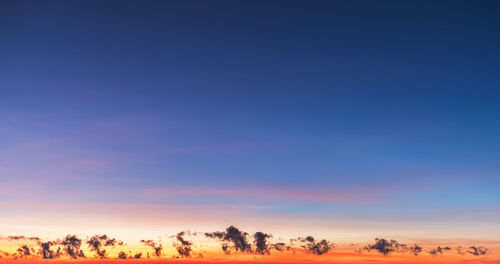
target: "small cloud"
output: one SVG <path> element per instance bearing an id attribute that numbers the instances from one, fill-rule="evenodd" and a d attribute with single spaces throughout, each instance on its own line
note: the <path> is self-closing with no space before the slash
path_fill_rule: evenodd
<path id="1" fill-rule="evenodd" d="M 480 247 L 472 246 L 470 247 L 471 251 L 466 251 L 466 253 L 469 253 L 476 256 L 485 255 L 487 253 L 488 249 L 483 247 Z"/>
<path id="2" fill-rule="evenodd" d="M 82 244 L 82 240 L 77 237 L 74 235 L 67 235 L 59 244 L 63 246 L 63 250 L 71 257 L 75 259 L 79 257 L 81 258 L 85 258 L 85 254 L 83 252 L 80 248 Z"/>
<path id="3" fill-rule="evenodd" d="M 452 250 L 450 249 L 452 248 L 448 247 L 449 246 L 444 247 L 439 246 L 435 248 L 430 250 L 430 251 L 427 252 L 433 256 L 441 256 L 444 252 Z"/>
<path id="4" fill-rule="evenodd" d="M 251 252 L 251 245 L 247 242 L 248 233 L 240 231 L 239 229 L 233 226 L 229 226 L 224 233 L 219 231 L 210 233 L 205 233 L 205 236 L 209 238 L 217 239 L 223 242 L 221 246 L 222 250 L 227 254 L 231 254 L 231 249 L 242 252 Z"/>
<path id="5" fill-rule="evenodd" d="M 158 244 L 158 245 L 152 240 L 141 240 L 140 242 L 147 246 L 151 247 L 153 248 L 155 252 L 155 256 L 161 256 L 162 249 L 163 249 L 161 244 Z"/>
<path id="6" fill-rule="evenodd" d="M 121 251 L 120 251 L 118 255 L 118 259 L 127 259 L 127 254 L 125 252 Z"/>
<path id="7" fill-rule="evenodd" d="M 44 259 L 53 259 L 58 257 L 61 255 L 61 251 L 59 247 L 56 252 L 51 249 L 51 246 L 56 245 L 58 244 L 52 241 L 48 241 L 46 242 L 40 242 L 40 248 L 41 246 L 39 253 L 42 257 Z"/>
<path id="8" fill-rule="evenodd" d="M 9 236 L 6 238 L 10 241 L 15 240 L 24 240 L 37 241 L 37 242 L 41 241 L 41 239 L 37 237 L 33 237 L 19 236 Z"/>
<path id="9" fill-rule="evenodd" d="M 408 250 L 408 247 L 404 244 L 402 244 L 395 240 L 387 240 L 383 238 L 376 238 L 374 244 L 370 244 L 364 247 L 364 250 L 370 251 L 374 250 L 380 253 L 385 256 L 393 252 L 403 252 Z M 422 249 L 419 246 L 415 245 L 414 251 L 418 253 L 420 253 Z"/>
<path id="10" fill-rule="evenodd" d="M 408 251 L 414 255 L 417 256 L 422 252 L 423 248 L 416 244 L 413 245 L 409 247 L 408 246 Z"/>
<path id="11" fill-rule="evenodd" d="M 30 247 L 27 245 L 23 245 L 16 250 L 19 255 L 20 258 L 26 258 L 24 257 L 29 256 L 33 254 L 31 253 L 35 251 Z"/>
<path id="12" fill-rule="evenodd" d="M 265 254 L 270 254 L 270 251 L 269 246 L 266 240 L 272 237 L 272 235 L 261 232 L 256 232 L 253 237 L 254 237 L 254 243 L 256 247 L 255 251 L 260 254 L 264 255 Z"/>
<path id="13" fill-rule="evenodd" d="M 125 244 L 121 241 L 119 241 L 114 238 L 110 238 L 106 235 L 95 235 L 86 241 L 87 245 L 88 244 L 92 251 L 96 252 L 99 258 L 105 258 L 106 256 L 106 249 L 102 249 L 104 248 L 102 247 L 111 246 L 113 247 L 118 245 L 120 246 Z"/>
<path id="14" fill-rule="evenodd" d="M 283 252 L 286 248 L 286 250 L 290 250 L 291 247 L 282 242 L 278 242 L 278 243 L 271 244 L 270 246 L 271 248 L 281 252 L 282 250 Z"/>
<path id="15" fill-rule="evenodd" d="M 335 244 L 331 243 L 324 239 L 320 241 L 316 241 L 314 237 L 310 236 L 308 236 L 303 238 L 301 237 L 297 238 L 292 241 L 298 241 L 305 244 L 301 245 L 302 248 L 306 249 L 307 252 L 313 254 L 318 255 L 322 255 L 329 252 L 330 251 L 335 248 Z"/>
<path id="16" fill-rule="evenodd" d="M 178 243 L 176 246 L 177 251 L 181 257 L 187 257 L 185 258 L 191 257 L 192 247 L 191 249 L 192 244 L 191 242 L 184 239 L 183 236 L 187 233 L 184 231 L 177 233 L 177 235 L 175 236 L 178 242 Z"/>

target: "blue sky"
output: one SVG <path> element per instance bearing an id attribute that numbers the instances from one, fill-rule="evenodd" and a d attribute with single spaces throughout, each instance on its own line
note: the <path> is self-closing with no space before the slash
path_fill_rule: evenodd
<path id="1" fill-rule="evenodd" d="M 310 2 L 290 1 L 209 1 L 132 2 L 2 1 L 0 5 L 0 110 L 0 178 L 12 192 L 5 192 L 5 199 L 28 203 L 34 192 L 40 200 L 60 200 L 63 196 L 70 203 L 74 202 L 68 193 L 85 202 L 125 201 L 152 204 L 180 203 L 196 206 L 215 205 L 271 205 L 270 211 L 331 218 L 331 213 L 380 219 L 389 214 L 397 219 L 415 217 L 408 205 L 423 218 L 432 218 L 437 211 L 458 212 L 465 215 L 459 224 L 473 226 L 475 217 L 498 217 L 500 157 L 499 54 L 500 50 L 498 4 L 493 1 L 441 1 L 424 4 L 396 1 Z M 141 197 L 127 194 L 152 189 L 179 188 L 178 196 Z M 194 196 L 189 188 L 211 190 Z M 376 201 L 377 205 L 351 205 L 360 202 Z M 337 193 L 344 198 L 337 201 L 329 196 Z M 299 193 L 299 198 L 288 200 L 290 193 Z M 317 198 L 312 193 L 325 194 L 328 198 Z M 263 188 L 265 199 L 257 198 Z M 234 195 L 240 190 L 247 196 Z"/>

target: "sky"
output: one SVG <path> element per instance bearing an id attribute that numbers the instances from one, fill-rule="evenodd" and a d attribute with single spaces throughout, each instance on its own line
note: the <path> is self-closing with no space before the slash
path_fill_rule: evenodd
<path id="1" fill-rule="evenodd" d="M 381 256 L 372 250 L 361 256 L 354 252 L 380 237 L 423 246 L 426 252 L 437 246 L 480 246 L 490 248 L 485 256 L 451 254 L 439 261 L 453 263 L 459 259 L 488 262 L 500 259 L 500 216 L 500 4 L 496 1 L 58 1 L 0 0 L 0 250 L 13 253 L 21 243 L 33 243 L 33 247 L 74 234 L 85 240 L 98 233 L 119 239 L 133 249 L 147 250 L 139 241 L 151 239 L 163 245 L 166 259 L 175 253 L 176 233 L 190 229 L 196 252 L 205 252 L 215 262 L 246 260 L 273 262 L 287 261 L 292 253 L 280 253 L 263 260 L 254 253 L 223 254 L 219 241 L 202 235 L 234 226 L 249 234 L 249 242 L 256 231 L 271 234 L 273 243 L 307 236 L 337 244 L 335 250 L 319 257 L 297 244 L 306 261 L 384 261 L 403 261 L 396 256 Z M 405 256 L 406 263 L 428 262 L 429 256 Z M 11 240 L 8 236 L 38 237 L 37 241 Z"/>

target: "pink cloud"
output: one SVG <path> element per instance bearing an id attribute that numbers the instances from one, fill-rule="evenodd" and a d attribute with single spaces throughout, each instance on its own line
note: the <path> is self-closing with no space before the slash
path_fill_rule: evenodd
<path id="1" fill-rule="evenodd" d="M 177 186 L 165 188 L 148 188 L 141 190 L 141 193 L 150 196 L 175 196 L 218 197 L 223 197 L 239 199 L 266 200 L 275 200 L 277 201 L 284 200 L 318 202 L 331 202 L 356 203 L 371 202 L 381 200 L 386 195 L 394 193 L 392 189 L 377 187 L 372 187 L 344 190 L 333 190 L 329 191 L 323 190 L 315 190 L 280 187 L 263 187 L 255 186 L 240 188 L 226 188 L 210 186 L 206 187 L 186 187 Z"/>
<path id="2" fill-rule="evenodd" d="M 49 140 L 34 140 L 22 142 L 21 143 L 0 149 L 0 174 L 10 178 L 14 178 L 33 179 L 43 177 L 47 179 L 62 178 L 66 179 L 72 177 L 76 174 L 94 172 L 108 171 L 117 167 L 116 163 L 108 156 L 101 152 L 86 149 L 84 150 L 76 148 L 72 145 L 70 141 L 63 139 L 51 139 Z"/>

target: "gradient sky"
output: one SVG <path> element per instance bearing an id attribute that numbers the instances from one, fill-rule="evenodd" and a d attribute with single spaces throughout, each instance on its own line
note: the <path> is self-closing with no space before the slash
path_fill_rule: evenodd
<path id="1" fill-rule="evenodd" d="M 339 244 L 362 243 L 381 236 L 430 243 L 478 243 L 500 245 L 500 4 L 496 1 L 36 1 L 1 1 L 0 6 L 0 229 L 1 235 L 36 235 L 50 240 L 68 233 L 87 235 L 106 232 L 129 242 L 168 236 L 180 230 L 215 231 L 233 224 L 252 232 L 262 230 L 284 239 L 311 234 Z"/>

